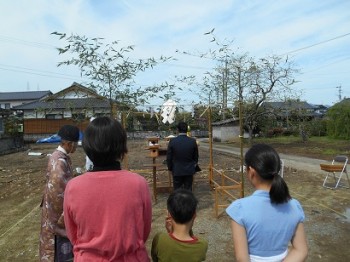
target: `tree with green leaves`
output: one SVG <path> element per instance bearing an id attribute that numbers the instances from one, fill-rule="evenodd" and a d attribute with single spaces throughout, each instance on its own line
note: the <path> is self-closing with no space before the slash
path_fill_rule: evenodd
<path id="1" fill-rule="evenodd" d="M 335 138 L 348 139 L 350 139 L 350 98 L 347 98 L 329 108 L 326 114 L 328 120 L 327 123 L 327 132 L 328 136 Z"/>
<path id="2" fill-rule="evenodd" d="M 121 46 L 119 41 L 114 41 L 111 43 L 105 43 L 103 38 L 89 38 L 85 36 L 81 36 L 76 34 L 68 35 L 64 33 L 53 32 L 52 34 L 58 36 L 60 40 L 65 42 L 65 46 L 57 48 L 60 55 L 68 55 L 67 59 L 58 63 L 58 66 L 76 66 L 80 69 L 81 75 L 87 78 L 90 82 L 88 86 L 109 99 L 111 107 L 111 114 L 113 114 L 113 106 L 117 104 L 132 105 L 137 105 L 144 104 L 147 99 L 156 95 L 161 91 L 163 91 L 166 86 L 162 84 L 158 86 L 150 86 L 146 87 L 142 86 L 137 87 L 133 80 L 138 73 L 155 66 L 160 63 L 168 61 L 170 57 L 161 56 L 157 59 L 154 58 L 140 59 L 131 58 L 130 56 L 135 47 L 133 45 Z"/>

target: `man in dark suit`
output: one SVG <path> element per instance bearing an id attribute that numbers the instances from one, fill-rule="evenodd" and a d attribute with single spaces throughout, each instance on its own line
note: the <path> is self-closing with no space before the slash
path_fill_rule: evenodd
<path id="1" fill-rule="evenodd" d="M 188 128 L 187 123 L 183 122 L 179 122 L 177 126 L 179 133 L 177 137 L 170 139 L 167 150 L 167 164 L 168 170 L 172 172 L 173 180 L 173 186 L 175 190 L 183 186 L 185 189 L 192 190 L 193 175 L 194 175 L 196 171 L 196 167 L 198 163 L 198 147 L 195 139 L 187 136 L 186 131 L 187 133 Z"/>

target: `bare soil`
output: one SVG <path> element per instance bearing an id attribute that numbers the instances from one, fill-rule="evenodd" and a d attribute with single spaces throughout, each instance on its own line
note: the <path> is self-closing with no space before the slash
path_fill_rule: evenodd
<path id="1" fill-rule="evenodd" d="M 38 242 L 41 210 L 39 206 L 45 181 L 44 175 L 47 163 L 47 157 L 58 145 L 31 144 L 26 151 L 0 156 L 0 205 L 1 209 L 0 224 L 0 261 L 38 261 Z M 336 190 L 322 188 L 324 174 L 300 171 L 295 167 L 286 167 L 284 177 L 290 189 L 292 196 L 300 201 L 304 208 L 306 216 L 305 224 L 309 246 L 309 256 L 308 261 L 350 261 L 350 189 L 340 188 Z M 207 256 L 207 261 L 234 261 L 234 257 L 230 227 L 230 220 L 224 212 L 224 207 L 219 208 L 220 215 L 216 218 L 214 206 L 215 191 L 208 182 L 209 151 L 200 147 L 200 165 L 203 170 L 196 175 L 194 191 L 199 200 L 199 208 L 194 227 L 195 234 L 210 241 Z M 143 175 L 150 183 L 150 188 L 152 191 L 152 178 L 151 171 L 144 165 L 152 162 L 146 147 L 147 143 L 143 141 L 129 141 L 129 154 L 123 165 Z M 215 170 L 224 171 L 239 182 L 241 177 L 237 171 L 239 164 L 238 158 L 230 154 L 214 152 L 213 158 Z M 164 230 L 165 204 L 168 193 L 158 193 L 158 198 L 153 204 L 153 212 L 152 231 L 147 244 L 149 251 L 153 237 L 156 232 Z M 288 149 L 284 147 L 279 150 L 278 145 L 274 145 L 280 153 L 309 155 L 303 145 L 289 145 Z M 72 155 L 73 165 L 77 167 L 84 167 L 85 159 L 84 151 L 80 146 L 76 153 Z M 221 196 L 220 204 L 229 204 L 234 198 L 225 194 Z M 244 183 L 244 192 L 246 196 L 252 193 L 252 189 L 249 183 Z M 166 172 L 158 171 L 158 181 L 168 178 Z M 29 156 L 28 152 L 39 152 L 44 154 L 37 156 Z M 329 158 L 314 153 L 310 156 L 322 159 Z M 234 197 L 239 196 L 239 191 L 231 190 Z M 161 165 L 164 157 L 160 156 L 156 161 Z M 215 177 L 216 182 L 221 183 L 221 180 Z"/>

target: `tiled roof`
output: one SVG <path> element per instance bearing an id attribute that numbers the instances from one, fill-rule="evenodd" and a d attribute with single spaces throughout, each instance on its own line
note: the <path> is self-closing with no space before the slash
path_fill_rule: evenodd
<path id="1" fill-rule="evenodd" d="M 68 92 L 75 91 L 83 92 L 90 95 L 91 96 L 99 97 L 102 98 L 102 96 L 98 94 L 97 94 L 95 90 L 84 86 L 78 83 L 74 82 L 73 83 L 73 84 L 67 88 L 64 89 L 50 96 L 50 99 L 56 99 L 60 97 Z"/>
<path id="2" fill-rule="evenodd" d="M 0 101 L 5 101 L 24 100 L 36 100 L 52 94 L 52 92 L 50 91 L 24 91 L 22 92 L 0 92 Z"/>
<path id="3" fill-rule="evenodd" d="M 12 109 L 17 110 L 28 110 L 53 109 L 65 109 L 70 108 L 74 109 L 103 108 L 110 108 L 110 105 L 108 100 L 106 99 L 94 98 L 78 98 L 74 99 L 64 99 L 44 100 L 40 100 L 13 107 Z"/>
<path id="4" fill-rule="evenodd" d="M 212 126 L 219 126 L 228 124 L 232 123 L 239 122 L 239 119 L 235 118 L 231 118 L 229 119 L 223 120 L 216 122 L 212 123 Z"/>
<path id="5" fill-rule="evenodd" d="M 306 102 L 302 101 L 288 101 L 286 102 L 266 102 L 262 105 L 265 107 L 269 107 L 267 106 L 277 109 L 314 109 L 317 107 Z"/>

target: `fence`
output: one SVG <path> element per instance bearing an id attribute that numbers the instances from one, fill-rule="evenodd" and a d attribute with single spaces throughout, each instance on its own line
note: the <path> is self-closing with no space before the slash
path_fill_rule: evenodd
<path id="1" fill-rule="evenodd" d="M 19 136 L 15 136 L 17 137 L 4 137 L 0 138 L 0 155 L 7 154 L 7 153 L 16 152 L 22 150 L 24 147 L 24 142 L 23 137 Z"/>
<path id="2" fill-rule="evenodd" d="M 239 176 L 239 172 L 232 170 L 218 170 L 213 167 L 213 175 L 210 181 L 210 186 L 214 189 L 215 193 L 214 206 L 216 217 L 220 216 L 219 215 L 219 209 L 228 207 L 233 200 L 243 197 L 241 189 L 241 183 L 234 179 L 234 178 Z"/>

